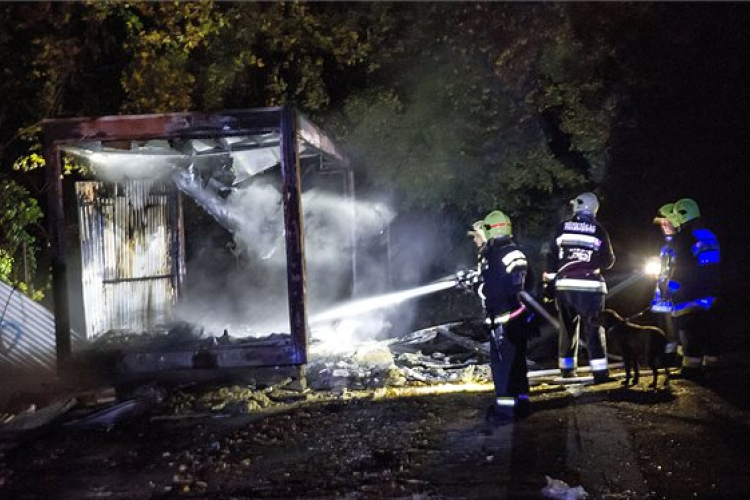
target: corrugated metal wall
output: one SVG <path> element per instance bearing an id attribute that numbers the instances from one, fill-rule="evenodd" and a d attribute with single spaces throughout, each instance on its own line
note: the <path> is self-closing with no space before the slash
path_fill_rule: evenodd
<path id="1" fill-rule="evenodd" d="M 160 323 L 170 320 L 181 278 L 182 263 L 181 238 L 174 236 L 181 232 L 180 214 L 177 208 L 177 194 L 173 188 L 150 180 L 131 180 L 116 184 L 89 181 L 75 184 L 78 197 L 82 264 L 82 279 L 86 332 L 87 339 L 91 339 L 109 330 L 124 329 L 140 332 Z"/>
<path id="2" fill-rule="evenodd" d="M 56 354 L 54 317 L 51 311 L 4 283 L 0 282 L 0 369 L 6 369 L 21 370 L 30 372 L 49 371 L 54 371 L 56 367 Z"/>

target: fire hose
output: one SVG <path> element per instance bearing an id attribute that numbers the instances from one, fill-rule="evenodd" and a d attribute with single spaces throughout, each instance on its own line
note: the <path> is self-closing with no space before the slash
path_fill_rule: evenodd
<path id="1" fill-rule="evenodd" d="M 525 291 L 521 291 L 519 294 L 519 297 L 525 305 L 529 306 L 532 309 L 546 320 L 558 330 L 560 330 L 560 325 L 558 321 L 540 304 L 536 301 L 532 295 Z"/>
<path id="2" fill-rule="evenodd" d="M 560 329 L 560 325 L 558 321 L 540 304 L 536 300 L 532 295 L 525 291 L 520 291 L 519 297 L 524 305 L 530 308 L 541 316 L 558 330 Z M 455 280 L 457 287 L 467 290 L 470 290 L 482 279 L 478 270 L 466 270 L 460 271 L 454 275 L 453 280 Z M 519 313 L 523 311 L 520 308 L 517 312 Z"/>

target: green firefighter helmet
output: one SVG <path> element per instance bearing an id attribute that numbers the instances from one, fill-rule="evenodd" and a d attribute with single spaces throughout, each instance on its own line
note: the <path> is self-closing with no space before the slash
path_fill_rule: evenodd
<path id="1" fill-rule="evenodd" d="M 673 209 L 673 217 L 678 223 L 679 226 L 689 221 L 700 217 L 700 211 L 697 203 L 693 200 L 689 198 L 684 198 L 675 202 Z"/>
<path id="2" fill-rule="evenodd" d="M 674 207 L 675 203 L 667 203 L 659 208 L 658 212 L 660 217 L 668 218 L 673 212 Z"/>
<path id="3" fill-rule="evenodd" d="M 473 237 L 478 236 L 482 241 L 486 242 L 487 240 L 486 234 L 484 228 L 484 220 L 479 220 L 472 223 L 471 228 L 466 234 Z"/>
<path id="4" fill-rule="evenodd" d="M 674 211 L 675 203 L 667 203 L 659 208 L 658 212 L 658 216 L 654 218 L 654 223 L 661 224 L 661 220 L 667 220 L 675 230 L 680 226 L 680 221 L 677 215 Z"/>
<path id="5" fill-rule="evenodd" d="M 500 236 L 508 236 L 512 235 L 512 226 L 510 218 L 506 214 L 499 210 L 496 210 L 489 213 L 484 220 L 484 232 L 487 240 Z"/>

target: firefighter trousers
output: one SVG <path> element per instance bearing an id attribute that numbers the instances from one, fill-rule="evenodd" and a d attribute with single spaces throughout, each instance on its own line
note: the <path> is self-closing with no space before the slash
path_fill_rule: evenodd
<path id="1" fill-rule="evenodd" d="M 717 363 L 720 350 L 719 341 L 719 333 L 716 329 L 716 321 L 712 310 L 699 310 L 675 318 L 676 326 L 683 349 L 683 367 L 690 369 L 705 366 L 709 367 Z"/>
<path id="2" fill-rule="evenodd" d="M 597 292 L 558 290 L 556 296 L 560 325 L 558 349 L 559 357 L 559 367 L 563 376 L 571 376 L 577 367 L 577 357 L 580 336 L 585 340 L 589 358 L 589 363 L 595 378 L 607 377 L 608 369 L 606 350 L 606 341 L 603 331 L 598 324 L 598 317 L 604 307 L 605 294 Z"/>
<path id="3" fill-rule="evenodd" d="M 527 404 L 529 391 L 526 356 L 526 343 L 527 339 L 526 320 L 523 316 L 512 320 L 507 323 L 490 327 L 490 364 L 495 391 L 496 406 L 505 408 L 510 415 L 513 409 L 520 402 Z"/>

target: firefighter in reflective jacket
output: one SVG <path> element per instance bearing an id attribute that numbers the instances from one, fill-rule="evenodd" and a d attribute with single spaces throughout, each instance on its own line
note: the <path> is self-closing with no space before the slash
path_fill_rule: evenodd
<path id="1" fill-rule="evenodd" d="M 487 420 L 496 423 L 512 422 L 527 417 L 530 412 L 527 366 L 525 355 L 527 336 L 527 316 L 525 307 L 519 300 L 518 294 L 533 282 L 528 276 L 529 266 L 525 255 L 512 239 L 512 225 L 507 215 L 498 210 L 492 212 L 484 219 L 482 228 L 486 242 L 480 249 L 480 282 L 476 291 L 481 298 L 486 314 L 486 323 L 490 333 L 490 362 L 495 390 L 495 402 L 487 411 Z"/>
<path id="2" fill-rule="evenodd" d="M 559 367 L 563 377 L 575 377 L 579 339 L 582 334 L 587 346 L 590 366 L 596 383 L 609 381 L 605 339 L 602 330 L 597 324 L 597 317 L 603 309 L 607 290 L 601 271 L 611 268 L 615 259 L 608 234 L 604 228 L 595 218 L 600 204 L 594 193 L 584 193 L 570 201 L 574 215 L 559 226 L 551 242 L 547 265 L 548 272 L 543 273 L 544 282 L 553 287 L 560 320 L 559 351 Z"/>
<path id="3" fill-rule="evenodd" d="M 697 378 L 703 370 L 714 368 L 718 363 L 719 348 L 717 330 L 718 322 L 714 316 L 720 285 L 719 267 L 720 259 L 719 243 L 715 234 L 701 224 L 699 207 L 693 199 L 685 198 L 673 203 L 673 218 L 678 222 L 678 231 L 672 242 L 673 254 L 673 263 L 668 282 L 668 287 L 673 302 L 671 312 L 683 349 L 682 375 L 687 378 Z"/>
<path id="4" fill-rule="evenodd" d="M 659 319 L 659 324 L 667 334 L 668 341 L 664 354 L 677 355 L 677 339 L 671 316 L 673 301 L 672 293 L 669 288 L 669 282 L 673 270 L 675 251 L 673 245 L 674 238 L 680 225 L 679 221 L 673 212 L 674 204 L 668 203 L 659 208 L 658 216 L 653 219 L 654 223 L 659 225 L 663 235 L 663 244 L 660 250 L 659 265 L 659 272 L 650 309 Z"/>

